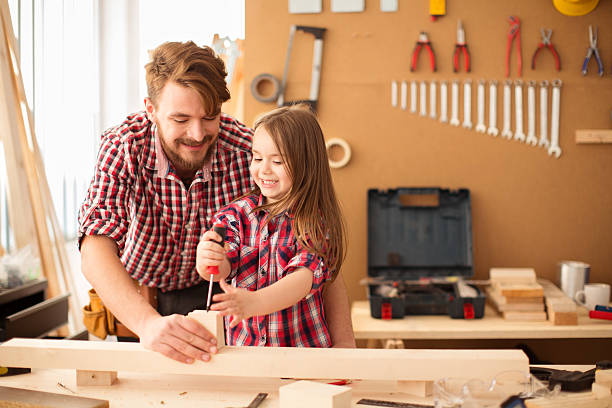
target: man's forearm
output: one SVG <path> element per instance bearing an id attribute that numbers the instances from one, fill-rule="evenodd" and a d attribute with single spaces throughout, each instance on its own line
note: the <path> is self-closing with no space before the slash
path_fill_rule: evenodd
<path id="1" fill-rule="evenodd" d="M 112 312 L 115 317 L 135 333 L 141 335 L 147 320 L 160 316 L 157 312 L 138 292 L 117 254 L 117 247 L 115 242 L 109 237 L 97 235 L 99 236 L 88 236 L 83 239 L 81 246 L 81 254 L 82 272 L 101 298 L 107 308 Z"/>
<path id="2" fill-rule="evenodd" d="M 335 280 L 324 288 L 323 297 L 327 323 L 329 327 L 332 339 L 332 343 L 333 347 L 350 348 L 356 347 L 351 318 L 349 303 L 345 285 L 341 274 Z"/>

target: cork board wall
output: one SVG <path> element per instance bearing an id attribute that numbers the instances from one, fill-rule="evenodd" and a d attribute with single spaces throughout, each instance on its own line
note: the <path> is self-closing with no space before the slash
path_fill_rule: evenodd
<path id="1" fill-rule="evenodd" d="M 324 40 L 318 115 L 327 140 L 335 136 L 345 139 L 352 148 L 352 158 L 346 167 L 331 170 L 347 221 L 350 243 L 343 273 L 351 300 L 365 299 L 367 291 L 357 282 L 366 275 L 367 251 L 366 193 L 369 188 L 422 187 L 467 188 L 471 190 L 475 278 L 487 278 L 490 267 L 534 267 L 538 276 L 556 281 L 556 263 L 561 260 L 578 260 L 591 264 L 591 282 L 612 282 L 612 144 L 588 145 L 574 143 L 575 129 L 608 129 L 612 127 L 612 25 L 612 1 L 603 1 L 587 16 L 569 17 L 557 12 L 551 0 L 533 1 L 447 0 L 447 15 L 434 22 L 430 21 L 428 0 L 399 0 L 398 12 L 382 13 L 379 0 L 366 0 L 364 13 L 332 13 L 329 0 L 322 0 L 323 10 L 318 14 L 289 14 L 287 0 L 247 0 L 246 7 L 245 81 L 248 86 L 256 75 L 266 72 L 282 79 L 290 28 L 294 24 L 328 28 Z M 504 81 L 505 53 L 510 14 L 520 17 L 524 81 L 562 79 L 560 132 L 561 158 L 553 159 L 543 149 L 445 124 L 391 106 L 391 81 L 472 79 L 472 122 L 476 124 L 476 83 L 479 79 Z M 308 97 L 313 49 L 313 36 L 297 33 L 294 40 L 285 99 L 294 100 Z M 452 60 L 458 19 L 462 20 L 472 57 L 472 73 L 453 73 Z M 599 25 L 599 48 L 606 73 L 601 79 L 592 60 L 586 78 L 580 72 L 588 44 L 588 24 Z M 432 74 L 426 54 L 422 52 L 416 72 L 410 73 L 410 56 L 420 30 L 428 32 L 436 54 L 438 70 Z M 552 56 L 546 49 L 538 58 L 536 71 L 530 69 L 531 57 L 540 40 L 540 27 L 553 28 L 552 39 L 561 57 L 562 71 L 556 73 Z M 258 101 L 247 91 L 245 98 L 245 122 L 251 126 L 256 116 L 276 106 Z M 502 85 L 498 89 L 498 127 L 502 126 Z M 517 78 L 516 52 L 513 48 L 511 78 Z M 524 126 L 527 130 L 526 86 L 524 92 Z M 459 117 L 463 120 L 463 99 L 461 95 Z"/>

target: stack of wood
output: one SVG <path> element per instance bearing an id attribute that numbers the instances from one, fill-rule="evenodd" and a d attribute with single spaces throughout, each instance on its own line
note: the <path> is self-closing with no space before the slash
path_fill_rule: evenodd
<path id="1" fill-rule="evenodd" d="M 592 391 L 597 399 L 606 399 L 612 403 L 612 369 L 597 369 L 595 375 L 595 381 L 592 385 Z"/>
<path id="2" fill-rule="evenodd" d="M 554 325 L 578 325 L 577 310 L 575 302 L 570 298 L 560 289 L 551 282 L 547 280 L 539 279 L 538 283 L 543 287 L 548 318 Z"/>
<path id="3" fill-rule="evenodd" d="M 503 315 L 505 320 L 520 321 L 546 321 L 547 317 L 544 308 L 544 293 L 543 288 L 537 281 L 535 271 L 531 268 L 492 268 L 490 271 L 490 281 L 491 285 L 486 289 L 488 301 Z"/>

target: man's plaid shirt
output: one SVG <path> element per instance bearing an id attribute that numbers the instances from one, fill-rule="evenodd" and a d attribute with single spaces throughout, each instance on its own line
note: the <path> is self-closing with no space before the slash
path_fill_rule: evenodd
<path id="1" fill-rule="evenodd" d="M 252 130 L 225 114 L 221 114 L 219 135 L 211 161 L 197 172 L 191 186 L 186 189 L 166 156 L 156 135 L 158 129 L 146 116 L 143 111 L 128 116 L 122 124 L 104 132 L 92 182 L 79 212 L 79 244 L 85 235 L 105 235 L 117 241 L 121 259 L 131 277 L 148 286 L 159 288 L 163 291 L 187 288 L 202 281 L 195 268 L 196 249 L 201 233 L 210 228 L 213 215 L 221 208 L 252 189 L 249 168 L 251 158 Z"/>
<path id="2" fill-rule="evenodd" d="M 292 216 L 286 212 L 279 214 L 270 220 L 267 211 L 261 210 L 254 212 L 253 209 L 263 203 L 263 196 L 251 195 L 234 202 L 215 215 L 214 223 L 220 222 L 226 226 L 226 242 L 229 247 L 227 253 L 231 266 L 232 285 L 254 291 L 272 285 L 298 268 L 304 267 L 313 271 L 313 281 L 311 290 L 308 295 L 289 308 L 263 316 L 254 316 L 241 322 L 227 334 L 228 344 L 243 346 L 322 347 L 332 347 L 328 326 L 325 319 L 322 295 L 322 285 L 331 277 L 331 273 L 320 257 L 308 251 L 299 244 L 292 229 Z M 229 327 L 228 319 L 225 327 Z"/>

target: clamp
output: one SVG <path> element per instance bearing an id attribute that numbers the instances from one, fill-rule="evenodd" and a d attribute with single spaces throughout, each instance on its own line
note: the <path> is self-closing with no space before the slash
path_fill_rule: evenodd
<path id="1" fill-rule="evenodd" d="M 461 20 L 459 20 L 457 27 L 457 40 L 453 56 L 453 62 L 454 72 L 459 72 L 459 57 L 460 53 L 463 53 L 465 65 L 466 72 L 470 72 L 470 56 L 468 48 L 465 39 L 465 33 L 463 29 Z"/>
<path id="2" fill-rule="evenodd" d="M 519 17 L 511 16 L 509 17 L 510 29 L 507 38 L 506 61 L 506 77 L 510 77 L 510 54 L 513 40 L 516 38 L 518 63 L 518 76 L 522 76 L 522 57 L 521 53 L 520 30 L 520 22 L 518 18 Z"/>
<path id="3" fill-rule="evenodd" d="M 555 66 L 557 71 L 560 71 L 560 58 L 555 48 L 550 39 L 552 35 L 552 29 L 548 29 L 540 28 L 541 36 L 541 41 L 538 45 L 538 47 L 533 54 L 531 66 L 532 70 L 535 70 L 536 64 L 536 60 L 537 56 L 541 49 L 547 47 L 552 53 L 554 57 L 555 61 Z"/>
<path id="4" fill-rule="evenodd" d="M 420 50 L 424 47 L 428 50 L 429 55 L 430 59 L 430 63 L 432 71 L 434 72 L 436 71 L 435 56 L 430 42 L 428 36 L 426 32 L 420 32 L 418 39 L 412 54 L 412 58 L 410 70 L 413 72 L 415 71 Z"/>
<path id="5" fill-rule="evenodd" d="M 587 74 L 588 64 L 593 55 L 598 65 L 598 72 L 599 76 L 603 76 L 604 70 L 597 46 L 598 29 L 596 26 L 593 32 L 593 26 L 589 24 L 589 47 L 587 51 L 587 54 L 582 67 L 582 74 L 585 75 Z"/>

